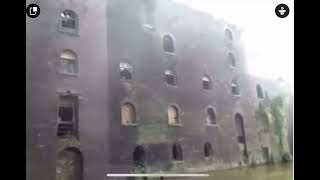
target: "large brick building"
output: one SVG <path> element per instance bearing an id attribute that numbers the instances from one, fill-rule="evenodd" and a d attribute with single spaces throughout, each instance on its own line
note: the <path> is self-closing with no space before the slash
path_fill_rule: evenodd
<path id="1" fill-rule="evenodd" d="M 64 0 L 48 1 L 27 0 L 27 3 L 37 3 L 41 9 L 41 15 L 34 19 L 27 18 L 26 100 L 27 142 L 27 180 L 45 180 L 64 179 L 63 175 L 75 172 L 76 179 L 93 180 L 106 179 L 106 173 L 128 173 L 138 166 L 145 168 L 147 172 L 195 171 L 234 167 L 249 164 L 254 153 L 258 163 L 265 162 L 271 150 L 258 133 L 261 126 L 254 115 L 267 90 L 270 96 L 277 93 L 277 83 L 252 77 L 248 74 L 240 38 L 242 33 L 233 25 L 170 0 Z M 64 164 L 68 159 L 73 161 L 73 167 Z"/>

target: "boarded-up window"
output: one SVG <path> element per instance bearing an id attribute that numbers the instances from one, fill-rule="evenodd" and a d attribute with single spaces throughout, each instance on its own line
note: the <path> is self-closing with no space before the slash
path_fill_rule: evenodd
<path id="1" fill-rule="evenodd" d="M 60 136 L 72 135 L 77 136 L 77 122 L 78 104 L 77 97 L 69 95 L 61 95 L 59 99 L 58 116 L 58 126 L 57 135 Z"/>
<path id="2" fill-rule="evenodd" d="M 207 124 L 210 125 L 215 125 L 216 123 L 216 117 L 215 110 L 212 108 L 207 108 Z"/>
<path id="3" fill-rule="evenodd" d="M 168 121 L 169 125 L 179 124 L 179 112 L 177 107 L 173 105 L 171 105 L 170 107 L 169 105 L 168 112 Z"/>
<path id="4" fill-rule="evenodd" d="M 120 79 L 125 80 L 132 80 L 133 78 L 133 68 L 129 63 L 121 62 L 119 66 L 120 66 Z"/>
<path id="5" fill-rule="evenodd" d="M 58 155 L 56 171 L 56 179 L 59 180 L 83 180 L 83 157 L 81 153 L 78 149 L 74 148 L 67 148 L 60 152 Z"/>
<path id="6" fill-rule="evenodd" d="M 70 10 L 63 10 L 65 11 L 61 12 L 60 16 L 61 20 L 61 26 L 62 28 L 77 29 L 78 27 L 78 18 L 75 12 L 74 12 Z"/>
<path id="7" fill-rule="evenodd" d="M 177 85 L 176 82 L 176 75 L 174 71 L 167 69 L 169 70 L 165 70 L 165 79 L 167 84 L 172 86 L 176 86 Z"/>
<path id="8" fill-rule="evenodd" d="M 173 38 L 169 35 L 164 35 L 163 40 L 163 48 L 165 52 L 174 53 L 175 49 L 174 46 L 174 42 Z"/>
<path id="9" fill-rule="evenodd" d="M 202 77 L 202 83 L 203 89 L 208 90 L 212 89 L 212 81 L 210 77 L 211 76 L 205 75 Z"/>
<path id="10" fill-rule="evenodd" d="M 70 50 L 65 50 L 61 53 L 60 58 L 60 71 L 65 73 L 69 73 L 73 74 L 78 73 L 78 69 L 77 54 Z"/>
<path id="11" fill-rule="evenodd" d="M 124 103 L 121 107 L 121 114 L 122 122 L 121 120 L 122 125 L 126 125 L 135 124 L 136 122 L 136 114 L 135 107 L 130 103 Z"/>

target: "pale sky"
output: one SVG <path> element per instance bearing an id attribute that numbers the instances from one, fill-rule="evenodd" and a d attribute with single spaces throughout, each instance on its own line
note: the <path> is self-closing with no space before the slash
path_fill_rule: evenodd
<path id="1" fill-rule="evenodd" d="M 289 82 L 293 85 L 294 51 L 293 17 L 294 13 L 293 4 L 293 0 L 176 0 L 176 1 L 185 3 L 193 8 L 212 14 L 216 18 L 221 18 L 240 27 L 243 31 L 241 39 L 244 46 L 246 60 L 248 65 L 249 73 L 261 77 L 276 79 L 280 77 Z M 278 18 L 275 13 L 275 8 L 279 3 L 283 3 L 289 6 L 290 12 L 286 18 Z"/>

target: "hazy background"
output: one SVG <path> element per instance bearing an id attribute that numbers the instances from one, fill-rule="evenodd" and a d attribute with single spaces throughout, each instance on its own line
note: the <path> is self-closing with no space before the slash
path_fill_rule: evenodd
<path id="1" fill-rule="evenodd" d="M 293 0 L 175 0 L 181 2 L 195 9 L 203 11 L 211 14 L 216 18 L 222 18 L 233 24 L 238 26 L 244 31 L 241 40 L 245 47 L 245 54 L 248 65 L 249 73 L 261 77 L 276 79 L 281 78 L 289 82 L 293 86 L 294 52 L 294 36 L 293 21 L 294 13 Z M 279 3 L 283 3 L 289 6 L 290 12 L 286 18 L 278 18 L 275 13 L 275 8 Z"/>

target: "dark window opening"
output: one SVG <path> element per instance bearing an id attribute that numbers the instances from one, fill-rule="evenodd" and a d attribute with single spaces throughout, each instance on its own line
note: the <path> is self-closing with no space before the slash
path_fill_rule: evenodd
<path id="1" fill-rule="evenodd" d="M 235 119 L 236 129 L 237 133 L 237 137 L 238 143 L 242 144 L 243 147 L 242 152 L 245 159 L 246 161 L 248 158 L 248 156 L 246 144 L 245 130 L 244 127 L 243 118 L 241 114 L 237 113 L 236 112 Z"/>
<path id="2" fill-rule="evenodd" d="M 204 144 L 204 153 L 205 157 L 208 157 L 213 155 L 213 149 L 211 143 L 208 143 L 208 142 Z"/>
<path id="3" fill-rule="evenodd" d="M 167 84 L 172 86 L 176 86 L 176 76 L 174 72 L 170 70 L 166 70 L 165 72 L 165 76 L 166 82 Z"/>
<path id="4" fill-rule="evenodd" d="M 213 108 L 208 108 L 207 111 L 207 124 L 211 125 L 215 125 L 216 123 L 216 117 L 215 112 Z"/>
<path id="5" fill-rule="evenodd" d="M 60 15 L 61 19 L 61 26 L 64 28 L 77 29 L 77 16 L 73 11 L 69 10 L 67 10 L 63 11 Z"/>
<path id="6" fill-rule="evenodd" d="M 74 112 L 73 107 L 66 107 L 60 106 L 59 109 L 59 117 L 61 121 L 73 121 L 73 114 Z"/>
<path id="7" fill-rule="evenodd" d="M 121 62 L 120 65 L 120 79 L 125 80 L 132 80 L 133 78 L 133 68 L 130 64 Z"/>
<path id="8" fill-rule="evenodd" d="M 235 58 L 233 54 L 231 53 L 228 54 L 229 64 L 230 62 L 231 67 L 235 67 L 236 65 Z"/>
<path id="9" fill-rule="evenodd" d="M 77 126 L 76 121 L 77 123 L 77 98 L 73 96 L 60 96 L 58 111 L 58 121 L 57 136 L 61 136 L 72 135 L 76 136 L 77 130 L 76 131 Z"/>
<path id="10" fill-rule="evenodd" d="M 59 180 L 83 180 L 83 158 L 82 154 L 78 149 L 74 148 L 67 148 L 60 152 L 59 151 L 56 167 L 56 179 Z"/>
<path id="11" fill-rule="evenodd" d="M 232 80 L 231 86 L 231 90 L 233 95 L 240 95 L 239 85 L 238 84 L 236 80 Z"/>
<path id="12" fill-rule="evenodd" d="M 143 147 L 141 146 L 137 146 L 134 150 L 133 154 L 133 158 L 135 166 L 139 166 L 143 167 L 145 166 L 145 162 L 146 158 L 145 155 L 145 151 Z"/>
<path id="13" fill-rule="evenodd" d="M 263 92 L 262 88 L 260 84 L 258 84 L 256 88 L 257 90 L 257 97 L 261 99 L 263 99 L 264 98 L 263 93 Z"/>
<path id="14" fill-rule="evenodd" d="M 183 159 L 182 152 L 182 148 L 180 144 L 176 143 L 175 143 L 172 148 L 173 159 L 178 161 L 182 161 Z"/>
<path id="15" fill-rule="evenodd" d="M 168 120 L 170 125 L 180 124 L 179 123 L 179 111 L 177 107 L 173 105 L 171 105 L 170 107 L 169 105 L 168 112 Z"/>
<path id="16" fill-rule="evenodd" d="M 269 162 L 269 151 L 268 147 L 262 147 L 262 151 L 263 157 L 266 162 Z"/>
<path id="17" fill-rule="evenodd" d="M 203 89 L 209 90 L 212 89 L 212 82 L 210 77 L 206 75 L 202 77 L 203 87 Z"/>
<path id="18" fill-rule="evenodd" d="M 174 53 L 174 42 L 173 38 L 169 35 L 165 35 L 163 38 L 163 48 L 165 52 Z"/>

